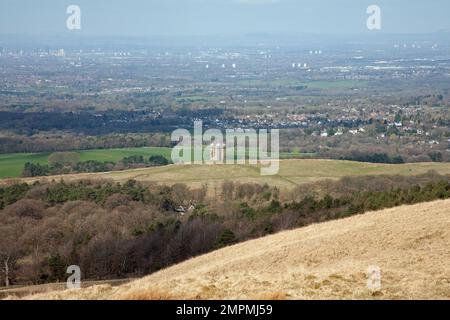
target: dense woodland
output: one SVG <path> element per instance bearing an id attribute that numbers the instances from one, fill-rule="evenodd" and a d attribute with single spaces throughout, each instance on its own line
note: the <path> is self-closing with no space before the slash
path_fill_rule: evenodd
<path id="1" fill-rule="evenodd" d="M 443 176 L 431 172 L 424 175 L 407 177 L 395 176 L 344 178 L 338 181 L 323 181 L 300 186 L 291 192 L 280 194 L 278 189 L 265 185 L 224 182 L 218 195 L 209 197 L 207 184 L 197 189 L 188 189 L 183 183 L 170 187 L 129 181 L 123 184 L 106 181 L 55 182 L 29 184 L 13 184 L 0 187 L 0 235 L 1 285 L 34 284 L 65 280 L 67 266 L 75 264 L 81 267 L 83 279 L 110 279 L 145 275 L 186 259 L 235 243 L 284 230 L 363 213 L 367 211 L 446 198 L 450 198 L 450 176 Z"/>
<path id="2" fill-rule="evenodd" d="M 121 134 L 113 134 L 94 136 L 64 132 L 39 133 L 31 135 L 19 135 L 8 132 L 0 136 L 0 154 L 17 153 L 29 153 L 56 152 L 81 150 L 121 148 L 142 147 L 146 147 L 150 146 L 159 147 L 171 147 L 170 137 L 168 134 L 160 133 L 147 133 L 137 134 L 133 133 Z"/>
<path id="3" fill-rule="evenodd" d="M 176 115 L 168 116 L 164 118 L 156 116 L 151 118 L 146 118 L 142 113 L 110 110 L 100 114 L 94 114 L 85 112 L 79 113 L 35 112 L 31 113 L 5 112 L 0 112 L 0 129 L 5 130 L 14 130 L 28 135 L 36 132 L 56 130 L 77 132 L 92 135 L 101 135 L 107 133 L 151 132 L 169 132 L 178 127 L 186 120 Z"/>

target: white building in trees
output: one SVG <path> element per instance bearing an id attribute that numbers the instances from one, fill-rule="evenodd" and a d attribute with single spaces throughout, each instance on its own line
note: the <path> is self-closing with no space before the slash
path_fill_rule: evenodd
<path id="1" fill-rule="evenodd" d="M 221 143 L 212 143 L 210 146 L 210 161 L 223 163 L 224 162 L 225 154 L 225 144 Z"/>

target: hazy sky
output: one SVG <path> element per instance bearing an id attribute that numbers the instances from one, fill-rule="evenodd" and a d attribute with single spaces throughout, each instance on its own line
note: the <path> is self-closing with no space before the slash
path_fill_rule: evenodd
<path id="1" fill-rule="evenodd" d="M 382 33 L 427 33 L 442 30 L 450 30 L 450 0 L 444 0 L 69 0 L 0 0 L 0 34 L 27 34 L 58 35 L 66 33 L 67 6 L 73 4 L 80 5 L 82 12 L 82 30 L 76 32 L 86 35 L 116 35 L 125 36 L 170 35 L 228 35 L 258 33 L 288 34 L 311 33 L 360 33 L 369 32 L 366 28 L 366 8 L 373 3 L 382 8 Z"/>

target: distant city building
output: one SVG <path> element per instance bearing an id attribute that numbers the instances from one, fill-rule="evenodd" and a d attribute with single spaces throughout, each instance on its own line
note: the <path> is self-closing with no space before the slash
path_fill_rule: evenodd
<path id="1" fill-rule="evenodd" d="M 65 55 L 65 51 L 64 49 L 61 49 L 57 50 L 54 54 L 54 56 L 61 57 L 65 57 L 66 53 Z"/>

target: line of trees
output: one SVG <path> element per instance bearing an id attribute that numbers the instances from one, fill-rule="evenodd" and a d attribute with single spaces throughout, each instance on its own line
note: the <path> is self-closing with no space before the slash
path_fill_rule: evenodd
<path id="1" fill-rule="evenodd" d="M 375 153 L 371 154 L 363 153 L 352 153 L 354 154 L 347 155 L 340 157 L 340 160 L 345 160 L 361 162 L 377 163 L 396 164 L 400 164 L 404 163 L 404 161 L 402 157 L 397 155 L 398 156 L 389 156 L 388 154 L 384 153 Z"/>
<path id="2" fill-rule="evenodd" d="M 41 132 L 34 133 L 31 135 L 13 134 L 9 132 L 4 132 L 0 139 L 0 154 L 15 153 L 30 153 L 53 152 L 59 152 L 77 150 L 108 149 L 115 148 L 150 147 L 171 147 L 170 135 L 163 133 L 136 133 L 114 134 L 100 135 L 94 136 L 90 135 L 76 134 L 69 132 L 59 132 L 55 133 Z"/>
<path id="3" fill-rule="evenodd" d="M 116 163 L 110 161 L 104 162 L 94 160 L 80 161 L 79 153 L 71 152 L 60 152 L 51 154 L 48 160 L 49 164 L 43 164 L 27 162 L 24 166 L 22 173 L 22 177 L 32 177 L 53 175 L 75 173 L 83 173 L 102 172 L 115 171 L 141 167 L 158 166 L 169 165 L 169 160 L 160 155 L 153 155 L 148 158 L 145 158 L 141 155 L 136 155 L 125 157 L 120 161 Z"/>

